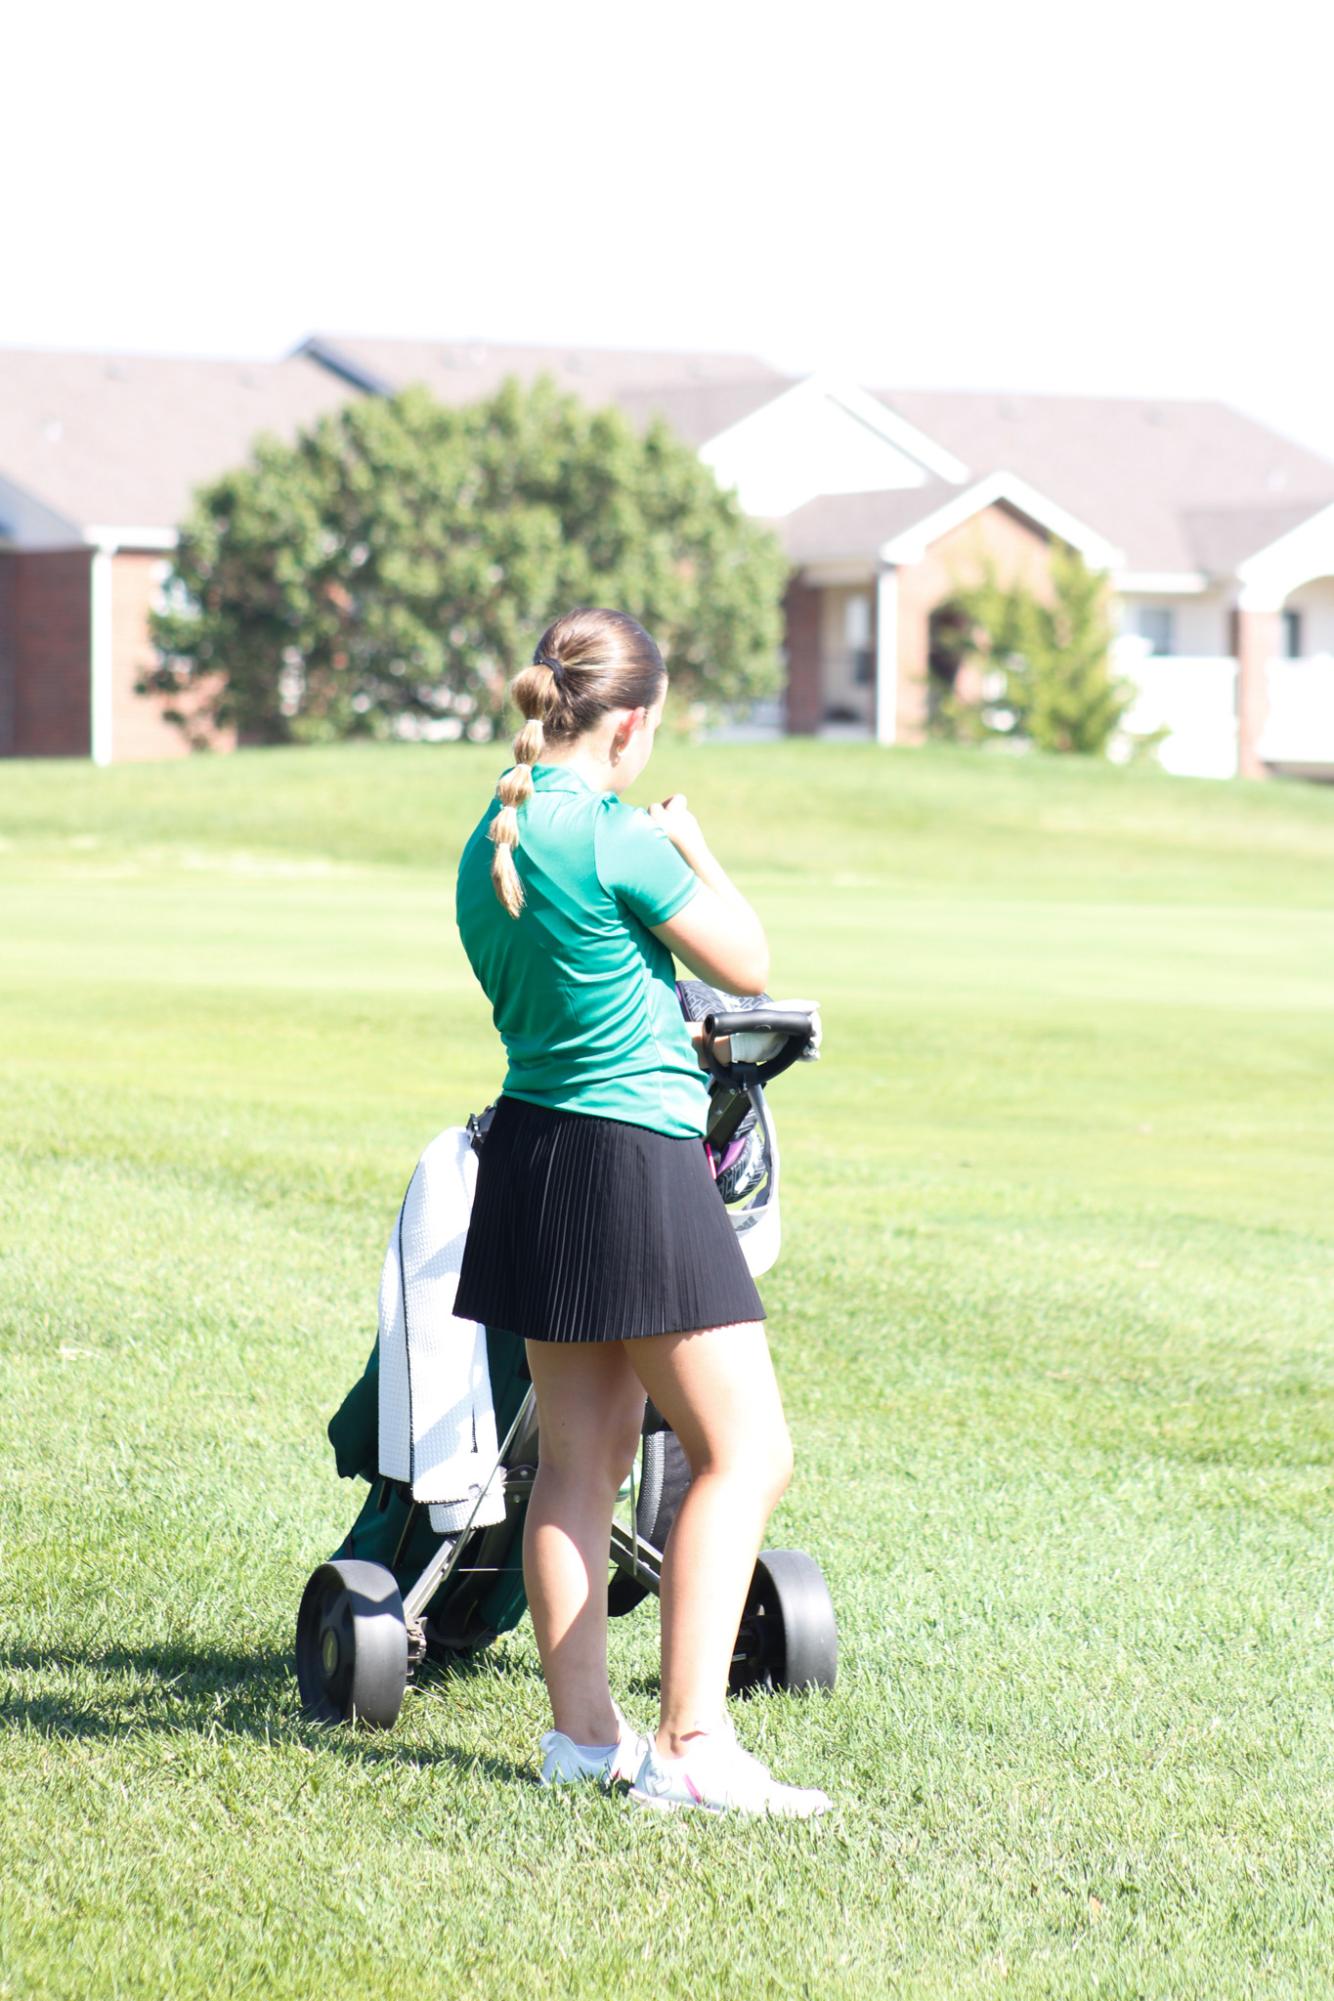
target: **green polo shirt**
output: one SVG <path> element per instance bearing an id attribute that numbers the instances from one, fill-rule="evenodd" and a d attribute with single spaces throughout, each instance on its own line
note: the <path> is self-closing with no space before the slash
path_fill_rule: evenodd
<path id="1" fill-rule="evenodd" d="M 465 951 L 491 1006 L 509 1058 L 504 1094 L 555 1108 L 620 1120 L 676 1137 L 703 1133 L 708 1091 L 676 999 L 673 957 L 648 928 L 674 917 L 695 892 L 699 881 L 663 831 L 642 810 L 626 806 L 614 793 L 599 793 L 567 766 L 537 764 L 533 769 L 534 794 L 518 811 L 519 837 L 514 859 L 526 896 L 518 918 L 510 918 L 492 886 L 489 829 L 500 806 L 494 798 L 464 848 L 457 881 L 457 921 Z"/>

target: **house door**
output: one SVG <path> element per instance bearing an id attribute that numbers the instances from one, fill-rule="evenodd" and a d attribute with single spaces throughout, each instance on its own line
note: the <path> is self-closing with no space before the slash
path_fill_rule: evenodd
<path id="1" fill-rule="evenodd" d="M 822 729 L 833 733 L 866 734 L 873 727 L 875 660 L 873 638 L 873 600 L 870 588 L 852 588 L 827 588 L 825 592 L 822 656 Z"/>

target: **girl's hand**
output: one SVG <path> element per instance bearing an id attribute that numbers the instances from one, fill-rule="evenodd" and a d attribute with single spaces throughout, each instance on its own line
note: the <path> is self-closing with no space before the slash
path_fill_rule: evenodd
<path id="1" fill-rule="evenodd" d="M 687 863 L 698 871 L 698 862 L 708 855 L 708 847 L 697 819 L 689 810 L 686 795 L 676 793 L 660 803 L 651 804 L 648 809 L 649 816 L 667 835 Z"/>
<path id="2" fill-rule="evenodd" d="M 700 1068 L 708 1069 L 704 1054 L 704 1021 L 689 1021 L 686 1025 Z M 718 1063 L 725 1067 L 731 1063 L 731 1036 L 715 1037 L 713 1044 L 713 1052 Z"/>

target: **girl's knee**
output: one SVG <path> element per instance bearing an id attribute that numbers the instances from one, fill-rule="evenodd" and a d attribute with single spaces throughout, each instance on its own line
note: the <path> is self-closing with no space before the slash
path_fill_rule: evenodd
<path id="1" fill-rule="evenodd" d="M 785 1422 L 780 1421 L 775 1425 L 724 1441 L 712 1450 L 701 1454 L 700 1463 L 691 1468 L 695 1475 L 707 1474 L 739 1482 L 752 1494 L 759 1493 L 771 1509 L 787 1489 L 793 1473 L 793 1451 L 791 1437 Z"/>
<path id="2" fill-rule="evenodd" d="M 620 1488 L 633 1466 L 641 1435 L 643 1408 L 642 1397 L 637 1406 L 608 1414 L 603 1422 L 578 1436 L 539 1433 L 539 1460 L 563 1485 L 583 1489 L 607 1489 L 613 1494 Z"/>

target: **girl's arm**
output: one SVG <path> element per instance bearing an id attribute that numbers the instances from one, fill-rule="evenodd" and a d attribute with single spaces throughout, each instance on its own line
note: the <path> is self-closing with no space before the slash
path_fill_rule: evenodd
<path id="1" fill-rule="evenodd" d="M 769 975 L 769 949 L 759 917 L 710 851 L 695 816 L 689 812 L 684 794 L 649 808 L 650 817 L 660 825 L 699 879 L 700 888 L 668 922 L 653 927 L 654 933 L 689 970 L 712 985 L 737 994 L 754 995 L 765 991 Z"/>

